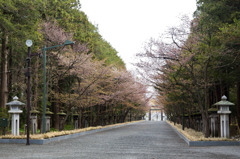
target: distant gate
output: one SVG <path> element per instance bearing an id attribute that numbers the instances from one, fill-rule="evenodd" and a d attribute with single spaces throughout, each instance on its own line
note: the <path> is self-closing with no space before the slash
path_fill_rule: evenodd
<path id="1" fill-rule="evenodd" d="M 157 107 L 153 108 L 151 106 L 151 109 L 149 111 L 149 121 L 153 120 L 154 121 L 159 121 L 159 117 L 162 122 L 164 118 L 163 112 L 163 109 L 159 108 L 155 108 Z"/>

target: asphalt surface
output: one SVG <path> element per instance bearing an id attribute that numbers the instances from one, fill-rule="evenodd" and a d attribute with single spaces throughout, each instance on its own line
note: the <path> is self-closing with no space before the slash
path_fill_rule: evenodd
<path id="1" fill-rule="evenodd" d="M 0 158 L 3 159 L 45 159 L 73 159 L 71 158 L 80 159 L 162 159 L 187 159 L 191 158 L 196 159 L 196 158 L 211 159 L 215 158 L 220 159 L 236 159 L 240 158 L 240 146 L 212 147 L 189 147 L 173 130 L 166 122 L 145 122 L 141 122 L 109 130 L 88 135 L 81 136 L 76 138 L 64 140 L 59 142 L 51 143 L 44 145 L 33 145 L 27 146 L 24 144 L 0 144 Z"/>

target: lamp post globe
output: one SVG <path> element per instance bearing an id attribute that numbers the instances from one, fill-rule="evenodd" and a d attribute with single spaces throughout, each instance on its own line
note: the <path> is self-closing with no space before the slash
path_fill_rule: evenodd
<path id="1" fill-rule="evenodd" d="M 30 41 L 29 38 L 26 42 L 26 45 L 29 47 L 31 47 L 33 43 L 31 39 Z"/>

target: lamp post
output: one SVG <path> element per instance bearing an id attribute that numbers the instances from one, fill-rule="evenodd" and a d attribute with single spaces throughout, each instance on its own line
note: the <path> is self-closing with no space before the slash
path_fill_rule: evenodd
<path id="1" fill-rule="evenodd" d="M 32 44 L 32 40 L 28 40 L 27 39 L 26 44 L 28 48 L 28 55 L 27 59 L 28 67 L 26 75 L 28 77 L 27 92 L 27 140 L 26 145 L 30 145 L 29 141 L 29 137 L 30 123 L 30 71 L 31 65 L 30 67 L 31 63 L 31 47 L 33 43 Z"/>
<path id="2" fill-rule="evenodd" d="M 69 45 L 73 45 L 74 43 L 74 42 L 67 40 L 66 40 L 64 44 L 48 47 L 44 46 L 43 50 L 42 48 L 43 54 L 43 68 L 44 66 L 43 70 L 44 68 L 43 75 L 43 81 L 44 85 L 43 90 L 43 118 L 42 123 L 43 121 L 42 125 L 43 125 L 42 129 L 42 133 L 45 133 L 46 131 L 46 51 L 51 49 L 64 46 Z"/>

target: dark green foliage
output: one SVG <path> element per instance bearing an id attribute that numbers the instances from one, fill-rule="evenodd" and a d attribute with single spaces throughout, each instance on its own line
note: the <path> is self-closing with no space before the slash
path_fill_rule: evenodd
<path id="1" fill-rule="evenodd" d="M 0 108 L 0 118 L 8 118 L 8 109 L 4 108 Z"/>
<path id="2" fill-rule="evenodd" d="M 73 34 L 73 40 L 77 41 L 81 43 L 87 43 L 91 53 L 92 51 L 98 60 L 102 60 L 104 59 L 106 60 L 106 64 L 112 64 L 118 67 L 124 68 L 124 64 L 121 58 L 117 55 L 117 51 L 106 41 L 102 38 L 98 31 L 97 27 L 92 24 L 88 19 L 86 14 L 83 12 L 81 10 L 79 1 L 73 0 L 62 0 L 58 1 L 47 1 L 43 4 L 45 9 L 42 13 L 42 17 L 46 20 L 52 19 L 56 19 L 57 21 L 63 29 L 67 32 L 71 34 Z"/>
<path id="3" fill-rule="evenodd" d="M 81 70 L 83 74 L 88 65 L 82 68 L 81 67 L 75 68 L 75 73 L 71 72 L 74 66 L 67 66 L 61 63 L 60 59 L 60 55 L 65 56 L 63 60 L 68 60 L 68 55 L 73 54 L 81 58 L 79 55 L 85 54 L 85 51 L 76 51 L 69 46 L 63 48 L 59 48 L 47 51 L 47 106 L 55 113 L 52 117 L 55 126 L 59 121 L 57 114 L 61 109 L 65 110 L 69 117 L 73 106 L 80 108 L 85 107 L 80 114 L 85 114 L 84 120 L 92 120 L 90 125 L 97 125 L 98 120 L 109 121 L 114 119 L 109 114 L 111 108 L 105 102 L 100 105 L 90 103 L 88 99 L 92 98 L 93 102 L 98 103 L 102 103 L 100 97 L 96 97 L 101 90 L 91 88 L 95 86 L 94 82 L 85 87 L 88 79 L 90 82 L 92 77 L 97 79 L 103 78 L 99 72 L 103 71 L 102 76 L 105 76 L 103 72 L 114 68 L 118 68 L 115 70 L 125 70 L 125 65 L 121 58 L 117 55 L 119 53 L 98 33 L 98 28 L 89 21 L 87 15 L 81 11 L 80 0 L 2 0 L 0 2 L 0 47 L 2 51 L 0 60 L 1 64 L 6 61 L 1 67 L 2 70 L 6 66 L 7 70 L 3 71 L 8 86 L 8 90 L 1 89 L 3 95 L 8 97 L 8 101 L 12 101 L 12 96 L 18 96 L 20 101 L 26 103 L 26 76 L 25 78 L 26 67 L 27 47 L 25 43 L 27 39 L 31 39 L 33 43 L 31 50 L 33 54 L 42 53 L 42 48 L 46 45 L 47 47 L 62 44 L 60 41 L 64 39 L 74 41 L 76 45 L 86 46 L 88 51 L 86 56 L 92 59 L 90 67 L 94 62 L 99 63 L 99 70 L 93 70 L 91 76 L 86 76 L 87 79 L 82 80 Z M 40 111 L 42 116 L 43 64 L 43 60 L 36 56 L 32 56 L 31 61 L 31 107 Z M 115 110 L 123 113 L 115 120 L 125 119 L 126 115 L 129 111 L 129 106 L 124 106 Z M 26 110 L 24 107 L 21 116 L 21 127 L 26 123 Z M 52 36 L 50 29 L 55 29 L 57 36 Z M 51 27 L 47 32 L 44 27 L 45 23 Z M 78 97 L 82 99 L 79 103 L 71 98 L 77 99 Z M 92 89 L 89 94 L 85 93 L 88 88 Z M 0 117 L 9 113 L 4 112 L 0 113 Z M 115 103 L 117 108 L 120 103 Z M 111 75 L 105 78 L 109 80 Z M 64 96 L 64 102 L 60 101 Z M 101 110 L 96 109 L 101 106 Z M 58 36 L 63 38 L 59 40 Z M 84 63 L 88 60 L 84 61 L 79 60 Z M 77 84 L 78 90 L 75 89 Z M 76 71 L 78 68 L 81 71 Z M 92 93 L 93 97 L 89 96 Z M 105 90 L 100 87 L 99 89 Z"/>
<path id="4" fill-rule="evenodd" d="M 203 122 L 203 131 L 206 137 L 209 137 L 209 114 L 208 110 L 212 108 L 214 103 L 219 101 L 223 95 L 227 96 L 228 100 L 236 103 L 236 105 L 230 109 L 234 111 L 231 116 L 233 122 L 237 121 L 240 127 L 240 73 L 239 69 L 240 63 L 240 19 L 239 15 L 240 11 L 240 0 L 197 0 L 198 7 L 194 18 L 191 22 L 191 31 L 187 39 L 182 39 L 182 34 L 185 33 L 184 27 L 175 28 L 171 28 L 168 37 L 172 37 L 172 43 L 165 43 L 164 44 L 152 42 L 154 47 L 161 48 L 154 52 L 150 45 L 149 49 L 145 55 L 151 59 L 166 60 L 162 67 L 155 66 L 160 70 L 160 73 L 152 78 L 153 82 L 159 93 L 159 97 L 161 100 L 164 96 L 164 104 L 166 113 L 170 117 L 177 116 L 181 116 L 182 110 L 180 109 L 185 108 L 184 112 L 190 114 L 201 113 L 201 117 Z M 177 57 L 177 61 L 171 57 L 171 53 Z M 144 66 L 149 69 L 147 64 L 152 65 L 148 63 Z M 176 52 L 175 48 L 179 49 Z"/>

